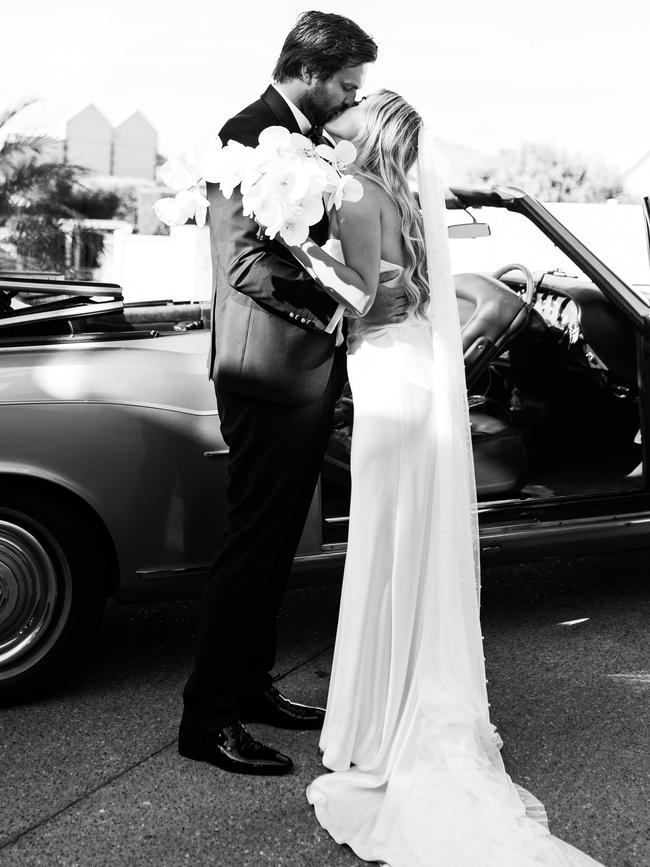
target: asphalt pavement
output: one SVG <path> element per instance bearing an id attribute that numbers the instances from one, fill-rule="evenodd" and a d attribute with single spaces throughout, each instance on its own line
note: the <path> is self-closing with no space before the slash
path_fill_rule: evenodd
<path id="1" fill-rule="evenodd" d="M 271 865 L 334 867 L 362 864 L 347 848 L 337 846 L 319 827 L 303 794 L 308 782 L 322 772 L 316 732 L 287 732 L 263 726 L 249 726 L 254 734 L 292 756 L 297 769 L 283 778 L 253 778 L 231 775 L 179 757 L 175 746 L 181 691 L 191 660 L 197 605 L 196 601 L 133 607 L 110 606 L 91 667 L 64 689 L 38 701 L 0 711 L 0 865 L 112 865 L 214 865 L 220 867 Z M 545 802 L 552 831 L 610 867 L 650 867 L 650 555 L 635 554 L 492 568 L 485 572 L 482 610 L 492 717 L 505 743 L 503 754 L 510 775 Z M 276 674 L 279 688 L 294 700 L 324 704 L 326 698 L 339 595 L 337 586 L 289 590 L 281 615 L 281 637 Z"/>

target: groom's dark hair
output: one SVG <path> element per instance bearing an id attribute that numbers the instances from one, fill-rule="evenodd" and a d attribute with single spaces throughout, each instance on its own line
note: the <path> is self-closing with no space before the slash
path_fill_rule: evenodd
<path id="1" fill-rule="evenodd" d="M 279 83 L 300 76 L 303 66 L 312 74 L 325 81 L 340 69 L 375 61 L 377 56 L 377 46 L 373 39 L 351 20 L 341 15 L 316 11 L 309 11 L 300 15 L 295 25 L 286 38 L 273 73 L 273 80 Z"/>

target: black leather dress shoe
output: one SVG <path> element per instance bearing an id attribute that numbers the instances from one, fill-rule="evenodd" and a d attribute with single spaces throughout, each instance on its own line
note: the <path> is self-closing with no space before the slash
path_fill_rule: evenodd
<path id="1" fill-rule="evenodd" d="M 296 730 L 316 730 L 322 728 L 325 715 L 325 709 L 321 708 L 294 703 L 283 696 L 274 687 L 270 687 L 261 693 L 242 702 L 240 706 L 240 718 L 245 722 L 255 722 L 266 723 L 277 727 Z"/>
<path id="2" fill-rule="evenodd" d="M 235 773 L 254 775 L 279 775 L 289 773 L 294 765 L 289 757 L 255 740 L 239 721 L 224 727 L 213 735 L 206 735 L 184 726 L 180 727 L 178 748 L 181 755 L 187 758 L 207 762 L 227 771 Z"/>

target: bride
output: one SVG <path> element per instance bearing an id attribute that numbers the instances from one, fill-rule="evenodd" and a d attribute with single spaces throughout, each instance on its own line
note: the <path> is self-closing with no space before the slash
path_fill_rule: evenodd
<path id="1" fill-rule="evenodd" d="M 322 738 L 323 764 L 331 771 L 312 782 L 306 793 L 320 823 L 338 843 L 346 843 L 363 859 L 400 867 L 530 867 L 542 865 L 597 865 L 595 860 L 549 834 L 542 805 L 507 776 L 499 751 L 501 742 L 490 722 L 479 615 L 478 525 L 460 331 L 449 258 L 443 193 L 433 167 L 428 139 L 419 114 L 397 94 L 383 90 L 341 114 L 326 127 L 333 137 L 352 139 L 357 147 L 356 175 L 365 190 L 359 203 L 344 203 L 331 222 L 332 237 L 322 249 L 310 241 L 291 250 L 326 290 L 353 311 L 348 330 L 348 372 L 354 400 L 354 427 L 351 458 L 352 491 L 349 539 L 331 681 Z M 372 307 L 380 270 L 396 269 L 412 303 L 403 322 L 380 326 L 367 324 L 362 316 Z M 417 162 L 421 210 L 407 183 L 407 174 Z"/>

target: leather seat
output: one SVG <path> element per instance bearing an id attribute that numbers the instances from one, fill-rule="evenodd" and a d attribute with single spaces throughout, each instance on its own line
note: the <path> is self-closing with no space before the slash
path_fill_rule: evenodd
<path id="1" fill-rule="evenodd" d="M 526 482 L 528 473 L 528 462 L 522 431 L 511 424 L 508 420 L 506 411 L 481 397 L 471 397 L 470 402 L 470 420 L 477 494 L 479 500 L 495 499 L 517 495 Z M 333 431 L 330 436 L 322 471 L 324 477 L 339 487 L 349 491 L 350 485 L 350 453 L 353 422 L 353 405 L 349 385 L 347 384 L 336 406 Z"/>
<path id="2" fill-rule="evenodd" d="M 517 495 L 526 482 L 528 474 L 528 461 L 522 431 L 498 415 L 489 413 L 482 407 L 470 407 L 470 418 L 473 456 L 478 500 L 488 500 Z"/>
<path id="3" fill-rule="evenodd" d="M 528 309 L 523 298 L 500 281 L 492 277 L 476 273 L 461 273 L 454 276 L 461 326 L 467 385 L 469 389 L 493 360 L 504 350 L 507 344 L 527 323 Z"/>

